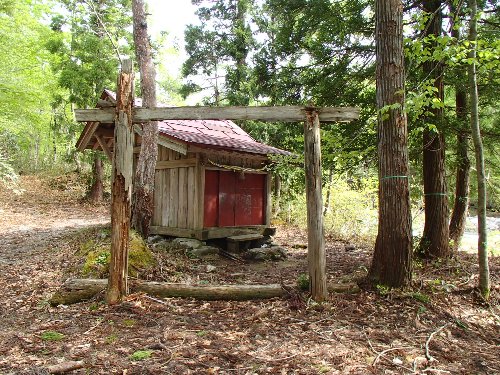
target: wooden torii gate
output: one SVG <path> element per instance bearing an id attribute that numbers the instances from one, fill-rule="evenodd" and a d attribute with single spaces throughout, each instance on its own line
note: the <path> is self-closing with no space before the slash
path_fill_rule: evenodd
<path id="1" fill-rule="evenodd" d="M 106 299 L 110 303 L 118 303 L 127 291 L 128 245 L 132 186 L 133 142 L 134 136 L 133 123 L 142 123 L 154 120 L 214 120 L 218 119 L 235 120 L 257 120 L 271 122 L 304 122 L 304 140 L 308 241 L 308 267 L 311 297 L 318 302 L 325 300 L 328 295 L 326 276 L 326 263 L 322 209 L 322 182 L 320 136 L 320 122 L 344 122 L 359 119 L 359 109 L 350 107 L 335 108 L 331 107 L 297 106 L 251 107 L 232 106 L 224 107 L 172 107 L 150 108 L 133 107 L 133 72 L 131 60 L 125 59 L 118 80 L 116 108 L 112 108 L 75 110 L 75 119 L 80 122 L 100 122 L 115 123 L 113 163 L 112 202 L 112 239 L 110 269 Z"/>

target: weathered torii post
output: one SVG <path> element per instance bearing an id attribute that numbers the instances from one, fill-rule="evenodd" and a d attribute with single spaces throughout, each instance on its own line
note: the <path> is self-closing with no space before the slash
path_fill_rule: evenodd
<path id="1" fill-rule="evenodd" d="M 123 59 L 121 71 L 118 77 L 114 137 L 115 146 L 112 161 L 112 169 L 111 236 L 111 247 L 109 277 L 106 293 L 106 301 L 110 304 L 120 303 L 123 297 L 128 291 L 127 279 L 128 269 L 129 234 L 131 215 L 131 201 L 133 185 L 133 158 L 134 136 L 132 119 L 133 91 L 133 76 L 132 61 L 128 59 Z"/>
<path id="2" fill-rule="evenodd" d="M 239 106 L 217 107 L 196 107 L 184 107 L 132 108 L 132 123 L 142 123 L 154 120 L 216 120 L 220 119 L 231 120 L 256 120 L 272 122 L 304 122 L 304 140 L 308 234 L 308 266 L 311 296 L 316 302 L 324 301 L 328 295 L 326 280 L 326 258 L 325 254 L 322 209 L 322 190 L 320 134 L 320 122 L 343 122 L 355 120 L 360 116 L 357 108 L 345 107 L 341 108 L 327 107 L 322 108 L 309 106 L 243 107 Z M 123 245 L 121 254 L 114 254 L 112 249 L 112 259 L 126 259 L 117 266 L 111 265 L 108 289 L 108 302 L 118 302 L 126 293 L 126 281 L 117 284 L 121 294 L 118 299 L 109 297 L 115 294 L 115 280 L 123 280 L 123 276 L 127 274 L 127 248 Z M 112 123 L 115 118 L 115 108 L 97 108 L 75 111 L 76 120 L 82 122 L 101 122 Z M 114 161 L 119 155 L 124 158 L 124 152 L 131 161 L 133 151 L 124 137 L 118 137 L 115 129 Z M 128 228 L 125 220 L 119 222 L 112 218 L 113 227 L 111 233 L 122 233 L 128 237 Z M 130 207 L 121 213 L 130 212 Z M 122 192 L 123 196 L 129 193 Z M 129 98 L 133 96 L 130 91 Z"/>

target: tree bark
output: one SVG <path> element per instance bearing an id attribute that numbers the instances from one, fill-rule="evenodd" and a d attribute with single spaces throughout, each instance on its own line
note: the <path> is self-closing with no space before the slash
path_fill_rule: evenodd
<path id="1" fill-rule="evenodd" d="M 288 296 L 286 290 L 279 284 L 257 285 L 220 285 L 216 286 L 204 285 L 190 285 L 173 283 L 157 282 L 147 282 L 138 280 L 130 283 L 131 292 L 141 292 L 158 297 L 167 298 L 177 297 L 188 298 L 193 298 L 201 300 L 244 300 L 263 299 Z M 50 301 L 51 305 L 70 304 L 81 302 L 92 298 L 104 290 L 107 283 L 107 279 L 68 279 L 58 291 L 51 297 Z M 353 283 L 344 283 L 340 284 L 328 284 L 327 289 L 333 293 L 356 293 L 360 290 L 357 284 Z M 285 289 L 294 289 L 290 286 Z"/>
<path id="2" fill-rule="evenodd" d="M 449 227 L 450 245 L 452 251 L 457 251 L 464 233 L 468 210 L 469 194 L 470 161 L 468 155 L 469 138 L 465 127 L 467 124 L 466 99 L 466 90 L 460 85 L 456 85 L 456 113 L 460 128 L 458 129 L 457 142 L 457 165 L 455 191 L 455 199 Z"/>
<path id="3" fill-rule="evenodd" d="M 281 184 L 282 184 L 280 175 L 276 172 L 274 175 L 274 197 L 275 195 L 274 204 L 274 216 L 276 217 L 280 214 L 281 210 Z"/>
<path id="4" fill-rule="evenodd" d="M 132 108 L 133 98 L 132 94 L 133 80 L 132 60 L 127 59 L 123 61 L 122 70 L 119 76 L 118 81 L 114 140 L 115 147 L 113 161 L 112 181 L 111 232 L 111 249 L 109 279 L 106 294 L 106 299 L 109 304 L 119 303 L 128 292 L 127 279 L 129 238 L 131 198 L 132 189 L 133 147 L 134 134 L 132 120 Z"/>
<path id="5" fill-rule="evenodd" d="M 408 141 L 407 120 L 404 107 L 405 97 L 405 80 L 403 42 L 403 6 L 401 0 L 376 0 L 376 6 L 377 106 L 379 110 L 378 128 L 379 208 L 379 219 L 378 232 L 369 277 L 372 282 L 394 287 L 404 286 L 410 283 L 412 271 L 412 241 L 411 210 L 409 192 L 409 182 Z"/>
<path id="6" fill-rule="evenodd" d="M 132 227 L 144 237 L 148 236 L 154 207 L 154 190 L 155 168 L 158 150 L 158 121 L 151 121 L 143 125 L 143 130 L 141 148 L 136 168 L 133 203 L 133 208 Z M 142 97 L 142 106 L 149 108 L 156 107 L 157 103 L 156 96 L 156 84 L 155 80 L 156 74 L 155 67 L 152 58 L 151 48 L 148 35 L 144 0 L 132 0 L 133 20 L 133 33 L 137 60 L 139 65 Z"/>
<path id="7" fill-rule="evenodd" d="M 479 288 L 484 298 L 488 300 L 490 293 L 490 283 L 488 257 L 487 239 L 486 204 L 487 200 L 486 191 L 486 185 L 484 159 L 483 148 L 480 129 L 479 118 L 477 76 L 476 70 L 477 26 L 477 0 L 471 0 L 470 6 L 471 14 L 469 37 L 471 48 L 468 54 L 468 58 L 473 62 L 469 65 L 468 74 L 470 90 L 471 114 L 471 128 L 475 151 L 477 176 L 478 194 L 478 251 L 479 273 Z"/>
<path id="8" fill-rule="evenodd" d="M 431 123 L 436 125 L 436 130 L 431 130 L 426 126 L 423 133 L 423 168 L 425 215 L 425 222 L 423 234 L 419 246 L 419 254 L 424 258 L 430 259 L 447 257 L 451 255 L 449 244 L 449 213 L 445 169 L 445 142 L 444 135 L 440 128 L 443 117 L 443 108 L 430 108 L 427 110 L 434 115 L 426 120 L 427 124 Z M 425 34 L 437 38 L 441 35 L 442 23 L 441 0 L 430 0 L 423 3 L 424 9 L 429 15 L 429 21 L 427 25 Z M 425 62 L 423 68 L 425 76 L 434 79 L 434 85 L 437 89 L 436 97 L 443 102 L 444 97 L 443 74 L 443 66 L 441 62 L 431 60 Z M 437 42 L 429 42 L 431 53 Z"/>
<path id="9" fill-rule="evenodd" d="M 104 189 L 103 184 L 103 168 L 102 161 L 100 157 L 97 153 L 94 153 L 93 174 L 93 181 L 89 195 L 89 200 L 94 203 L 98 203 L 103 201 L 103 193 Z"/>
<path id="10" fill-rule="evenodd" d="M 304 124 L 304 145 L 306 188 L 308 243 L 308 264 L 311 296 L 315 301 L 320 302 L 326 300 L 328 296 L 328 292 L 326 284 L 326 258 L 324 244 L 324 233 L 322 209 L 322 184 L 320 134 L 320 125 L 317 111 L 306 111 L 306 116 L 307 120 Z"/>

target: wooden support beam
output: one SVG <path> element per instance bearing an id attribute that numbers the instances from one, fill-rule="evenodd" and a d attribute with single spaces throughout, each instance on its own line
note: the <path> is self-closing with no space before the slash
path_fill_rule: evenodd
<path id="1" fill-rule="evenodd" d="M 133 160 L 134 134 L 131 113 L 133 98 L 132 92 L 133 84 L 133 75 L 132 60 L 124 59 L 122 65 L 122 70 L 119 75 L 118 82 L 116 114 L 114 144 L 114 151 L 112 179 L 111 230 L 111 250 L 109 276 L 106 294 L 106 301 L 110 304 L 115 304 L 121 302 L 123 297 L 128 293 L 128 282 L 127 277 L 128 263 L 129 232 L 131 216 L 131 204 L 133 172 Z"/>
<path id="2" fill-rule="evenodd" d="M 156 170 L 161 169 L 180 168 L 195 166 L 198 159 L 194 158 L 190 158 L 188 159 L 183 159 L 164 161 L 158 161 L 156 164 Z"/>
<path id="3" fill-rule="evenodd" d="M 168 107 L 146 108 L 137 107 L 133 109 L 135 123 L 147 122 L 153 120 L 159 121 L 168 119 L 175 120 L 191 119 L 204 120 L 215 120 L 219 119 L 234 120 L 255 120 L 275 122 L 279 121 L 286 122 L 296 122 L 305 121 L 307 110 L 313 110 L 317 112 L 321 122 L 336 122 L 351 121 L 359 118 L 359 109 L 351 107 L 334 107 L 316 108 L 300 106 L 249 107 L 238 106 L 216 107 L 208 107 L 197 106 L 193 107 Z M 100 109 L 87 109 L 75 110 L 75 117 L 77 121 L 82 122 L 94 121 L 103 122 L 112 122 L 114 117 L 114 110 L 111 108 Z"/>
<path id="4" fill-rule="evenodd" d="M 308 264 L 311 295 L 314 300 L 318 302 L 326 300 L 328 296 L 326 280 L 326 259 L 324 243 L 324 234 L 322 208 L 322 190 L 321 159 L 320 136 L 320 120 L 316 111 L 309 111 L 307 114 L 307 120 L 304 124 L 304 143 L 306 190 L 307 214 L 308 238 Z"/>
<path id="5" fill-rule="evenodd" d="M 96 134 L 95 133 L 95 137 L 100 145 L 102 149 L 110 161 L 112 161 L 112 153 L 110 149 L 107 144 L 102 137 Z"/>
<path id="6" fill-rule="evenodd" d="M 99 122 L 92 122 L 91 124 L 85 133 L 78 141 L 76 146 L 78 150 L 83 152 L 84 150 L 87 146 L 99 124 Z"/>

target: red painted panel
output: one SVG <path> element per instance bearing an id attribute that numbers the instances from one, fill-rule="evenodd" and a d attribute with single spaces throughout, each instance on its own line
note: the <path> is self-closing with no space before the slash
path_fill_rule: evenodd
<path id="1" fill-rule="evenodd" d="M 220 171 L 219 174 L 219 227 L 234 226 L 235 224 L 235 199 L 236 177 L 236 173 L 232 172 L 224 172 Z"/>
<path id="2" fill-rule="evenodd" d="M 205 173 L 205 181 L 204 204 L 204 227 L 214 227 L 218 226 L 218 221 L 219 179 L 219 171 L 211 171 L 207 170 Z"/>
<path id="3" fill-rule="evenodd" d="M 235 172 L 215 171 L 205 171 L 205 196 L 204 219 L 204 227 L 222 227 L 246 225 L 258 225 L 265 224 L 265 191 L 266 177 L 262 174 L 243 174 Z"/>
<path id="4" fill-rule="evenodd" d="M 265 209 L 264 205 L 265 181 L 265 175 L 261 174 L 244 174 L 244 176 L 238 175 L 236 182 L 236 192 L 237 196 L 235 209 L 236 213 L 235 218 L 235 225 L 259 225 L 264 224 L 264 215 Z"/>

